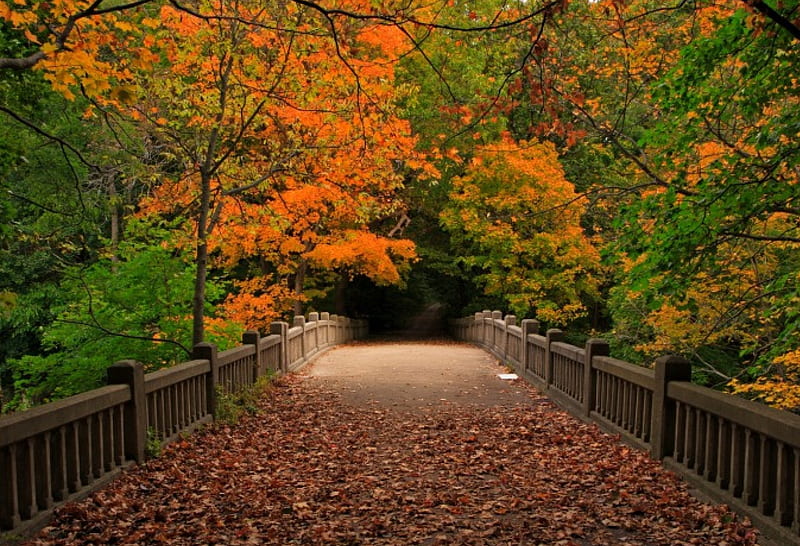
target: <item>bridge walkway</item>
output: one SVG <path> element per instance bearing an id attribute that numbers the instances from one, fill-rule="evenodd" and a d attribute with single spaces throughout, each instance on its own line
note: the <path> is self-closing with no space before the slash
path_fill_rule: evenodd
<path id="1" fill-rule="evenodd" d="M 126 472 L 112 484 L 79 503 L 60 508 L 53 523 L 34 542 L 38 544 L 386 544 L 396 545 L 419 544 L 753 544 L 756 533 L 723 507 L 703 504 L 690 495 L 686 485 L 643 453 L 622 444 L 593 425 L 574 419 L 521 380 L 500 379 L 506 370 L 484 351 L 466 344 L 397 342 L 376 344 L 357 343 L 332 349 L 300 372 L 280 378 L 259 403 L 261 412 L 230 426 L 219 426 L 168 446 L 162 456 Z"/>

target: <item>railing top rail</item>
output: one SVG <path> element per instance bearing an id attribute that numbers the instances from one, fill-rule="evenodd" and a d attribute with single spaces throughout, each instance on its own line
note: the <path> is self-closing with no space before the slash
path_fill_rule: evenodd
<path id="1" fill-rule="evenodd" d="M 0 417 L 0 448 L 40 434 L 100 412 L 111 407 L 127 402 L 130 398 L 130 391 L 128 385 L 110 385 L 63 399 L 32 408 L 23 412 Z"/>
<path id="2" fill-rule="evenodd" d="M 667 396 L 671 399 L 684 403 L 758 433 L 762 434 L 796 448 L 800 448 L 800 416 L 755 402 L 686 382 L 670 382 L 667 387 Z"/>
<path id="3" fill-rule="evenodd" d="M 197 359 L 146 374 L 144 378 L 144 383 L 145 393 L 148 394 L 164 388 L 171 385 L 176 384 L 191 378 L 208 373 L 210 370 L 210 361 L 203 359 Z"/>
<path id="4" fill-rule="evenodd" d="M 255 354 L 255 348 L 251 345 L 241 345 L 222 352 L 218 353 L 218 362 L 220 366 L 224 366 L 242 358 Z"/>
<path id="5" fill-rule="evenodd" d="M 528 341 L 544 349 L 547 345 L 547 340 L 546 336 L 538 334 L 528 334 Z"/>
<path id="6" fill-rule="evenodd" d="M 272 347 L 278 345 L 280 345 L 281 341 L 281 335 L 273 334 L 260 338 L 259 343 L 259 348 L 264 349 Z"/>
<path id="7" fill-rule="evenodd" d="M 558 354 L 579 362 L 583 362 L 585 358 L 585 350 L 583 349 L 564 342 L 553 342 L 551 345 L 551 351 L 556 354 Z"/>
<path id="8" fill-rule="evenodd" d="M 653 370 L 639 366 L 617 359 L 607 356 L 596 356 L 593 360 L 592 368 L 620 378 L 637 385 L 652 391 L 655 387 L 655 374 Z"/>
<path id="9" fill-rule="evenodd" d="M 296 326 L 289 328 L 287 331 L 287 339 L 291 340 L 297 337 L 303 333 L 304 331 L 304 327 L 300 326 Z"/>

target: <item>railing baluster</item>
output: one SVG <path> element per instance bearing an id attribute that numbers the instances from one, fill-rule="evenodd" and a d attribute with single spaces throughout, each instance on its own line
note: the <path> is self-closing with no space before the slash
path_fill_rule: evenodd
<path id="1" fill-rule="evenodd" d="M 758 492 L 758 481 L 760 461 L 759 453 L 760 443 L 758 440 L 758 434 L 754 433 L 749 429 L 745 429 L 745 448 L 744 471 L 743 499 L 748 505 L 752 506 L 756 505 Z"/>
<path id="2" fill-rule="evenodd" d="M 115 437 L 114 406 L 105 410 L 104 451 L 104 463 L 103 467 L 105 472 L 113 470 L 115 466 Z"/>
<path id="3" fill-rule="evenodd" d="M 53 446 L 52 452 L 53 484 L 53 493 L 54 499 L 60 501 L 66 499 L 69 492 L 67 459 L 68 461 L 67 444 L 67 437 L 66 426 L 61 424 L 52 436 Z"/>
<path id="4" fill-rule="evenodd" d="M 777 467 L 771 465 L 777 461 L 774 442 L 765 436 L 761 435 L 760 440 L 760 452 L 759 469 L 758 506 L 760 511 L 767 516 L 774 514 L 776 486 L 775 480 L 777 471 Z"/>
<path id="5" fill-rule="evenodd" d="M 68 474 L 69 478 L 68 480 L 70 492 L 76 492 L 82 487 L 81 480 L 81 468 L 80 427 L 78 422 L 74 421 L 69 426 L 67 433 L 67 455 Z"/>
<path id="6" fill-rule="evenodd" d="M 693 469 L 695 465 L 695 459 L 696 454 L 694 441 L 696 440 L 695 429 L 696 424 L 695 409 L 687 404 L 686 409 L 685 447 L 685 464 L 688 469 Z"/>
<path id="7" fill-rule="evenodd" d="M 157 431 L 159 438 L 163 441 L 168 437 L 169 425 L 167 407 L 168 409 L 167 400 L 167 394 L 166 389 L 157 390 L 158 406 L 157 404 L 158 410 Z"/>
<path id="8" fill-rule="evenodd" d="M 730 482 L 731 470 L 730 466 L 731 462 L 731 434 L 729 422 L 723 418 L 719 418 L 718 421 L 717 469 L 716 482 L 719 487 L 724 490 L 728 489 Z"/>
<path id="9" fill-rule="evenodd" d="M 79 421 L 79 439 L 80 443 L 79 447 L 80 461 L 80 480 L 82 485 L 89 485 L 93 480 L 92 448 L 92 430 L 90 418 L 88 417 Z"/>
<path id="10" fill-rule="evenodd" d="M 686 405 L 680 402 L 676 402 L 675 410 L 676 414 L 675 439 L 674 444 L 674 451 L 673 456 L 676 462 L 685 464 L 685 442 L 686 420 Z"/>
<path id="11" fill-rule="evenodd" d="M 784 442 L 777 442 L 776 447 L 776 483 L 774 515 L 778 523 L 783 526 L 791 525 L 792 521 L 792 490 L 793 482 L 792 467 L 793 457 L 792 450 Z"/>
<path id="12" fill-rule="evenodd" d="M 19 478 L 17 466 L 17 444 L 12 444 L 0 449 L 0 469 L 5 477 L 4 481 L 0 481 L 0 527 L 9 529 L 19 525 L 21 518 L 19 507 Z"/>
<path id="13" fill-rule="evenodd" d="M 53 506 L 52 479 L 51 454 L 51 432 L 47 431 L 34 440 L 31 445 L 34 452 L 34 479 L 36 483 L 36 487 L 35 491 L 36 495 L 37 505 L 40 510 L 46 510 Z"/>
<path id="14" fill-rule="evenodd" d="M 712 483 L 716 480 L 717 468 L 717 457 L 719 441 L 717 417 L 707 413 L 705 421 L 706 427 L 704 435 L 705 439 L 704 454 L 705 452 L 704 469 L 704 478 Z"/>
<path id="15" fill-rule="evenodd" d="M 191 409 L 192 390 L 191 388 L 193 380 L 190 380 L 182 383 L 183 395 L 183 400 L 184 426 L 187 427 L 194 423 L 195 418 Z"/>
<path id="16" fill-rule="evenodd" d="M 743 494 L 745 455 L 747 448 L 743 429 L 735 423 L 731 423 L 731 460 L 730 491 L 736 497 L 742 497 Z"/>
<path id="17" fill-rule="evenodd" d="M 99 412 L 94 418 L 88 418 L 89 425 L 93 428 L 92 443 L 91 445 L 93 454 L 93 459 L 92 472 L 95 479 L 100 478 L 104 474 L 105 456 L 104 445 L 105 441 L 104 434 L 104 424 L 103 413 Z"/>
<path id="18" fill-rule="evenodd" d="M 695 418 L 696 422 L 695 427 L 695 470 L 698 475 L 703 475 L 705 468 L 705 451 L 706 413 L 699 409 L 695 409 Z"/>
<path id="19" fill-rule="evenodd" d="M 125 420 L 124 411 L 122 406 L 117 406 L 114 413 L 115 417 L 114 423 L 115 434 L 114 432 L 115 458 L 117 466 L 121 466 L 125 464 L 126 459 L 124 445 L 125 447 L 125 436 L 124 432 L 125 428 Z M 145 423 L 148 423 L 148 418 L 146 416 Z"/>
<path id="20" fill-rule="evenodd" d="M 36 475 L 37 471 L 36 466 L 34 443 L 34 438 L 29 438 L 18 444 L 19 448 L 17 454 L 17 466 L 19 477 L 19 493 L 20 497 L 19 506 L 21 516 L 26 519 L 30 519 L 38 513 L 38 508 L 36 498 Z"/>
<path id="21" fill-rule="evenodd" d="M 630 395 L 631 387 L 630 383 L 626 381 L 622 381 L 621 385 L 622 389 L 622 428 L 626 431 L 630 429 Z"/>

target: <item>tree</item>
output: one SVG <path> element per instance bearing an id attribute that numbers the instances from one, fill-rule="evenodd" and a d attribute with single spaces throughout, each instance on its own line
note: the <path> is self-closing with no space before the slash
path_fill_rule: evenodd
<path id="1" fill-rule="evenodd" d="M 67 268 L 57 290 L 51 293 L 54 320 L 43 327 L 42 350 L 37 354 L 30 354 L 9 360 L 8 366 L 13 379 L 14 395 L 7 409 L 21 409 L 102 386 L 107 367 L 123 356 L 144 362 L 149 372 L 190 357 L 191 315 L 187 312 L 193 293 L 194 273 L 190 257 L 185 254 L 176 257 L 171 247 L 169 226 L 130 222 L 127 229 L 127 237 L 119 245 L 114 262 L 109 254 L 96 261 Z M 212 339 L 223 348 L 240 339 L 242 329 L 235 324 L 227 324 L 228 331 L 216 332 Z M 218 298 L 222 286 L 208 285 L 208 289 Z M 25 298 L 33 298 L 34 291 Z"/>
<path id="2" fill-rule="evenodd" d="M 526 123 L 517 115 L 517 131 L 527 126 L 536 134 L 554 134 L 568 148 L 571 133 L 580 129 L 613 154 L 611 168 L 625 176 L 595 177 L 590 184 L 579 183 L 589 197 L 616 212 L 605 254 L 621 268 L 611 303 L 618 335 L 626 336 L 645 353 L 676 351 L 690 356 L 709 381 L 716 383 L 780 368 L 773 363 L 785 351 L 796 347 L 797 318 L 793 310 L 797 291 L 796 145 L 789 136 L 796 121 L 796 84 L 790 75 L 797 60 L 796 37 L 790 26 L 796 3 L 783 4 L 781 16 L 761 3 L 750 10 L 740 2 L 666 6 L 645 1 L 628 3 L 604 2 L 571 5 L 545 32 L 547 43 L 532 58 L 531 67 L 513 88 L 528 113 L 535 112 L 542 124 Z"/>
<path id="3" fill-rule="evenodd" d="M 564 324 L 585 314 L 587 302 L 597 296 L 602 274 L 598 253 L 580 225 L 584 202 L 575 195 L 573 186 L 565 179 L 553 146 L 547 143 L 514 141 L 507 135 L 499 143 L 479 147 L 464 176 L 454 179 L 451 201 L 442 214 L 443 223 L 461 245 L 464 265 L 477 271 L 487 293 L 502 296 L 513 311 L 523 317 L 533 312 L 539 318 L 553 324 Z"/>
<path id="4" fill-rule="evenodd" d="M 195 343 L 203 338 L 206 301 L 203 292 L 211 260 L 219 257 L 218 265 L 232 268 L 244 260 L 258 264 L 246 273 L 246 281 L 260 275 L 294 278 L 290 286 L 300 299 L 308 265 L 345 268 L 389 282 L 400 281 L 394 264 L 412 258 L 410 242 L 391 242 L 368 232 L 370 224 L 396 211 L 395 194 L 407 169 L 426 170 L 406 123 L 397 119 L 392 106 L 397 93 L 392 84 L 394 55 L 400 45 L 394 29 L 363 22 L 343 28 L 330 27 L 312 10 L 289 5 L 267 13 L 258 5 L 242 1 L 198 7 L 197 13 L 205 16 L 191 18 L 171 7 L 161 9 L 161 27 L 144 33 L 143 50 L 129 52 L 143 67 L 135 73 L 140 95 L 121 106 L 172 159 L 170 172 L 163 173 L 151 195 L 140 203 L 140 214 L 181 215 L 187 220 L 181 245 L 194 245 L 197 274 L 193 307 Z M 264 283 L 242 283 L 238 288 L 257 287 L 263 296 Z"/>

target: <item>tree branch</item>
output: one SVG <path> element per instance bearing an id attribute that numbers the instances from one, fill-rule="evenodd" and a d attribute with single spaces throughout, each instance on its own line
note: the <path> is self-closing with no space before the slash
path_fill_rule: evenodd
<path id="1" fill-rule="evenodd" d="M 800 29 L 789 20 L 775 10 L 764 2 L 762 1 L 742 0 L 747 4 L 751 6 L 755 9 L 787 31 L 795 38 L 793 39 L 800 41 Z"/>
<path id="2" fill-rule="evenodd" d="M 0 112 L 4 113 L 19 123 L 33 131 L 37 134 L 49 140 L 57 143 L 62 147 L 72 152 L 83 164 L 92 169 L 98 169 L 99 167 L 85 159 L 81 152 L 64 140 L 45 131 L 32 122 L 24 118 L 10 109 L 0 105 Z"/>

